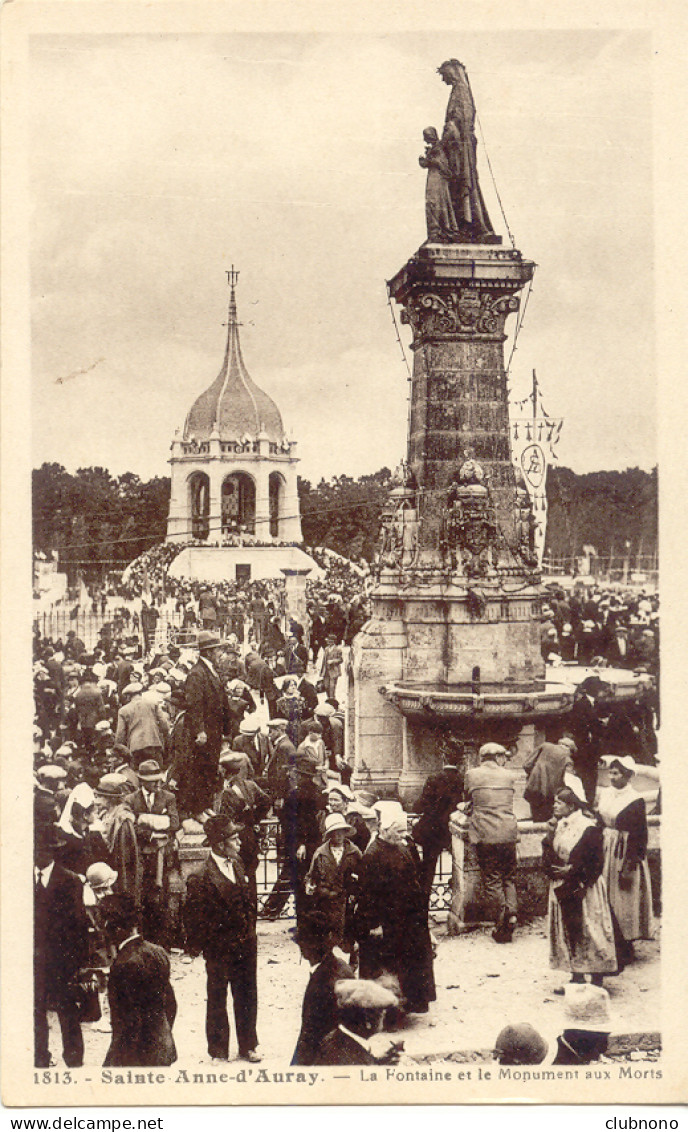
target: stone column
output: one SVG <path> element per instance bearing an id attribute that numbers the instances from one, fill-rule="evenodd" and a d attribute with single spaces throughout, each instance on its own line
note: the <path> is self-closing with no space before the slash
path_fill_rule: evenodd
<path id="1" fill-rule="evenodd" d="M 182 541 L 190 537 L 191 520 L 188 508 L 188 492 L 186 470 L 186 465 L 180 460 L 181 454 L 181 443 L 175 440 L 171 446 L 170 468 L 171 488 L 167 530 L 167 539 Z"/>
<path id="2" fill-rule="evenodd" d="M 285 480 L 285 486 L 283 494 L 283 520 L 280 514 L 279 535 L 280 540 L 298 543 L 302 542 L 302 535 L 297 483 L 296 458 L 280 468 Z"/>
<path id="3" fill-rule="evenodd" d="M 258 438 L 258 456 L 252 468 L 255 476 L 256 486 L 256 502 L 255 533 L 258 538 L 266 542 L 270 541 L 269 486 L 269 475 L 272 468 L 270 462 L 270 443 L 268 437 L 264 434 L 260 434 Z"/>

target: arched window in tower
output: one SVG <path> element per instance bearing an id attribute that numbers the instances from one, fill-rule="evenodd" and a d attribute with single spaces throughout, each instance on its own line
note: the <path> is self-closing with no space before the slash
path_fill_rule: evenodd
<path id="1" fill-rule="evenodd" d="M 271 537 L 279 537 L 280 533 L 280 524 L 285 519 L 284 510 L 284 503 L 285 481 L 282 475 L 277 472 L 272 472 L 269 477 L 269 514 L 270 520 L 269 527 Z"/>
<path id="2" fill-rule="evenodd" d="M 210 525 L 210 484 L 208 474 L 201 472 L 195 472 L 188 479 L 189 504 L 188 511 L 190 518 L 191 534 L 194 539 L 208 540 Z"/>
<path id="3" fill-rule="evenodd" d="M 222 531 L 223 535 L 245 532 L 255 534 L 256 491 L 254 479 L 245 472 L 236 472 L 226 477 L 222 485 L 221 499 L 222 517 Z"/>

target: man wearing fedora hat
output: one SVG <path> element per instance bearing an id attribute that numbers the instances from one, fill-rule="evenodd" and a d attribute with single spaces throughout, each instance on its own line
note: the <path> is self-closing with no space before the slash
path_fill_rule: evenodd
<path id="1" fill-rule="evenodd" d="M 194 815 L 210 809 L 219 781 L 218 763 L 223 737 L 229 734 L 231 720 L 227 696 L 217 666 L 226 644 L 217 634 L 204 630 L 199 633 L 197 643 L 199 658 L 185 679 L 184 692 L 187 708 L 184 717 L 184 726 L 188 741 L 188 759 L 185 767 L 184 808 Z"/>
<path id="2" fill-rule="evenodd" d="M 212 815 L 205 824 L 205 831 L 210 853 L 201 871 L 189 876 L 184 913 L 187 947 L 191 955 L 204 954 L 207 977 L 206 1036 L 210 1057 L 228 1060 L 230 1031 L 227 1010 L 227 990 L 231 986 L 239 1057 L 254 1063 L 262 1060 L 257 1051 L 257 970 L 256 907 L 240 856 L 240 827 L 224 815 Z"/>
<path id="3" fill-rule="evenodd" d="M 129 805 L 136 818 L 136 832 L 142 869 L 141 882 L 141 903 L 142 925 L 145 938 L 169 948 L 169 875 L 175 859 L 175 835 L 180 826 L 175 795 L 163 787 L 163 773 L 155 760 L 145 760 L 138 768 L 138 789 L 129 797 Z"/>
<path id="4" fill-rule="evenodd" d="M 69 1067 L 82 1066 L 84 1049 L 76 999 L 75 984 L 79 970 L 88 964 L 88 924 L 83 899 L 83 886 L 80 878 L 56 862 L 56 853 L 61 843 L 60 833 L 51 822 L 38 822 L 34 834 L 34 1062 L 37 1067 L 49 1067 L 52 1063 L 49 1048 L 48 1010 L 56 1010 L 61 1031 L 64 1062 Z"/>

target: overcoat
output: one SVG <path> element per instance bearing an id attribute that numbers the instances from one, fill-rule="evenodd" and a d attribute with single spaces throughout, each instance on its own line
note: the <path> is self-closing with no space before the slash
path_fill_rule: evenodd
<path id="1" fill-rule="evenodd" d="M 301 1029 L 291 1063 L 293 1065 L 312 1065 L 323 1038 L 337 1026 L 338 1011 L 334 989 L 334 984 L 341 979 L 353 979 L 354 974 L 350 966 L 337 956 L 330 952 L 312 973 L 304 995 Z"/>
<path id="2" fill-rule="evenodd" d="M 407 848 L 382 841 L 377 837 L 370 843 L 360 862 L 359 894 L 354 921 L 355 934 L 360 944 L 360 974 L 362 978 L 376 978 L 383 970 L 398 976 L 408 1011 L 426 1011 L 429 1003 L 436 998 L 431 945 L 427 916 L 427 903 L 421 887 L 416 863 Z M 369 932 L 382 927 L 382 937 L 371 936 Z"/>
<path id="3" fill-rule="evenodd" d="M 170 961 L 165 949 L 138 936 L 124 944 L 114 961 L 109 974 L 108 993 L 112 1031 L 112 1040 L 103 1064 L 113 1066 L 136 1066 L 169 1065 L 176 1061 L 177 1053 L 171 1029 L 176 1015 L 176 1000 L 170 982 Z"/>

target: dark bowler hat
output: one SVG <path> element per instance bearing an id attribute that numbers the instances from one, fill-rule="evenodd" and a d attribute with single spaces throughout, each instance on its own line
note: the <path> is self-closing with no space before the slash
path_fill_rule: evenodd
<path id="1" fill-rule="evenodd" d="M 498 1061 L 503 1064 L 521 1065 L 526 1064 L 540 1064 L 546 1056 L 548 1051 L 548 1045 L 530 1023 L 509 1024 L 502 1029 L 496 1040 L 495 1049 L 495 1054 Z"/>
<path id="2" fill-rule="evenodd" d="M 242 827 L 233 822 L 224 814 L 212 815 L 205 823 L 204 830 L 207 843 L 212 847 L 240 832 Z"/>

